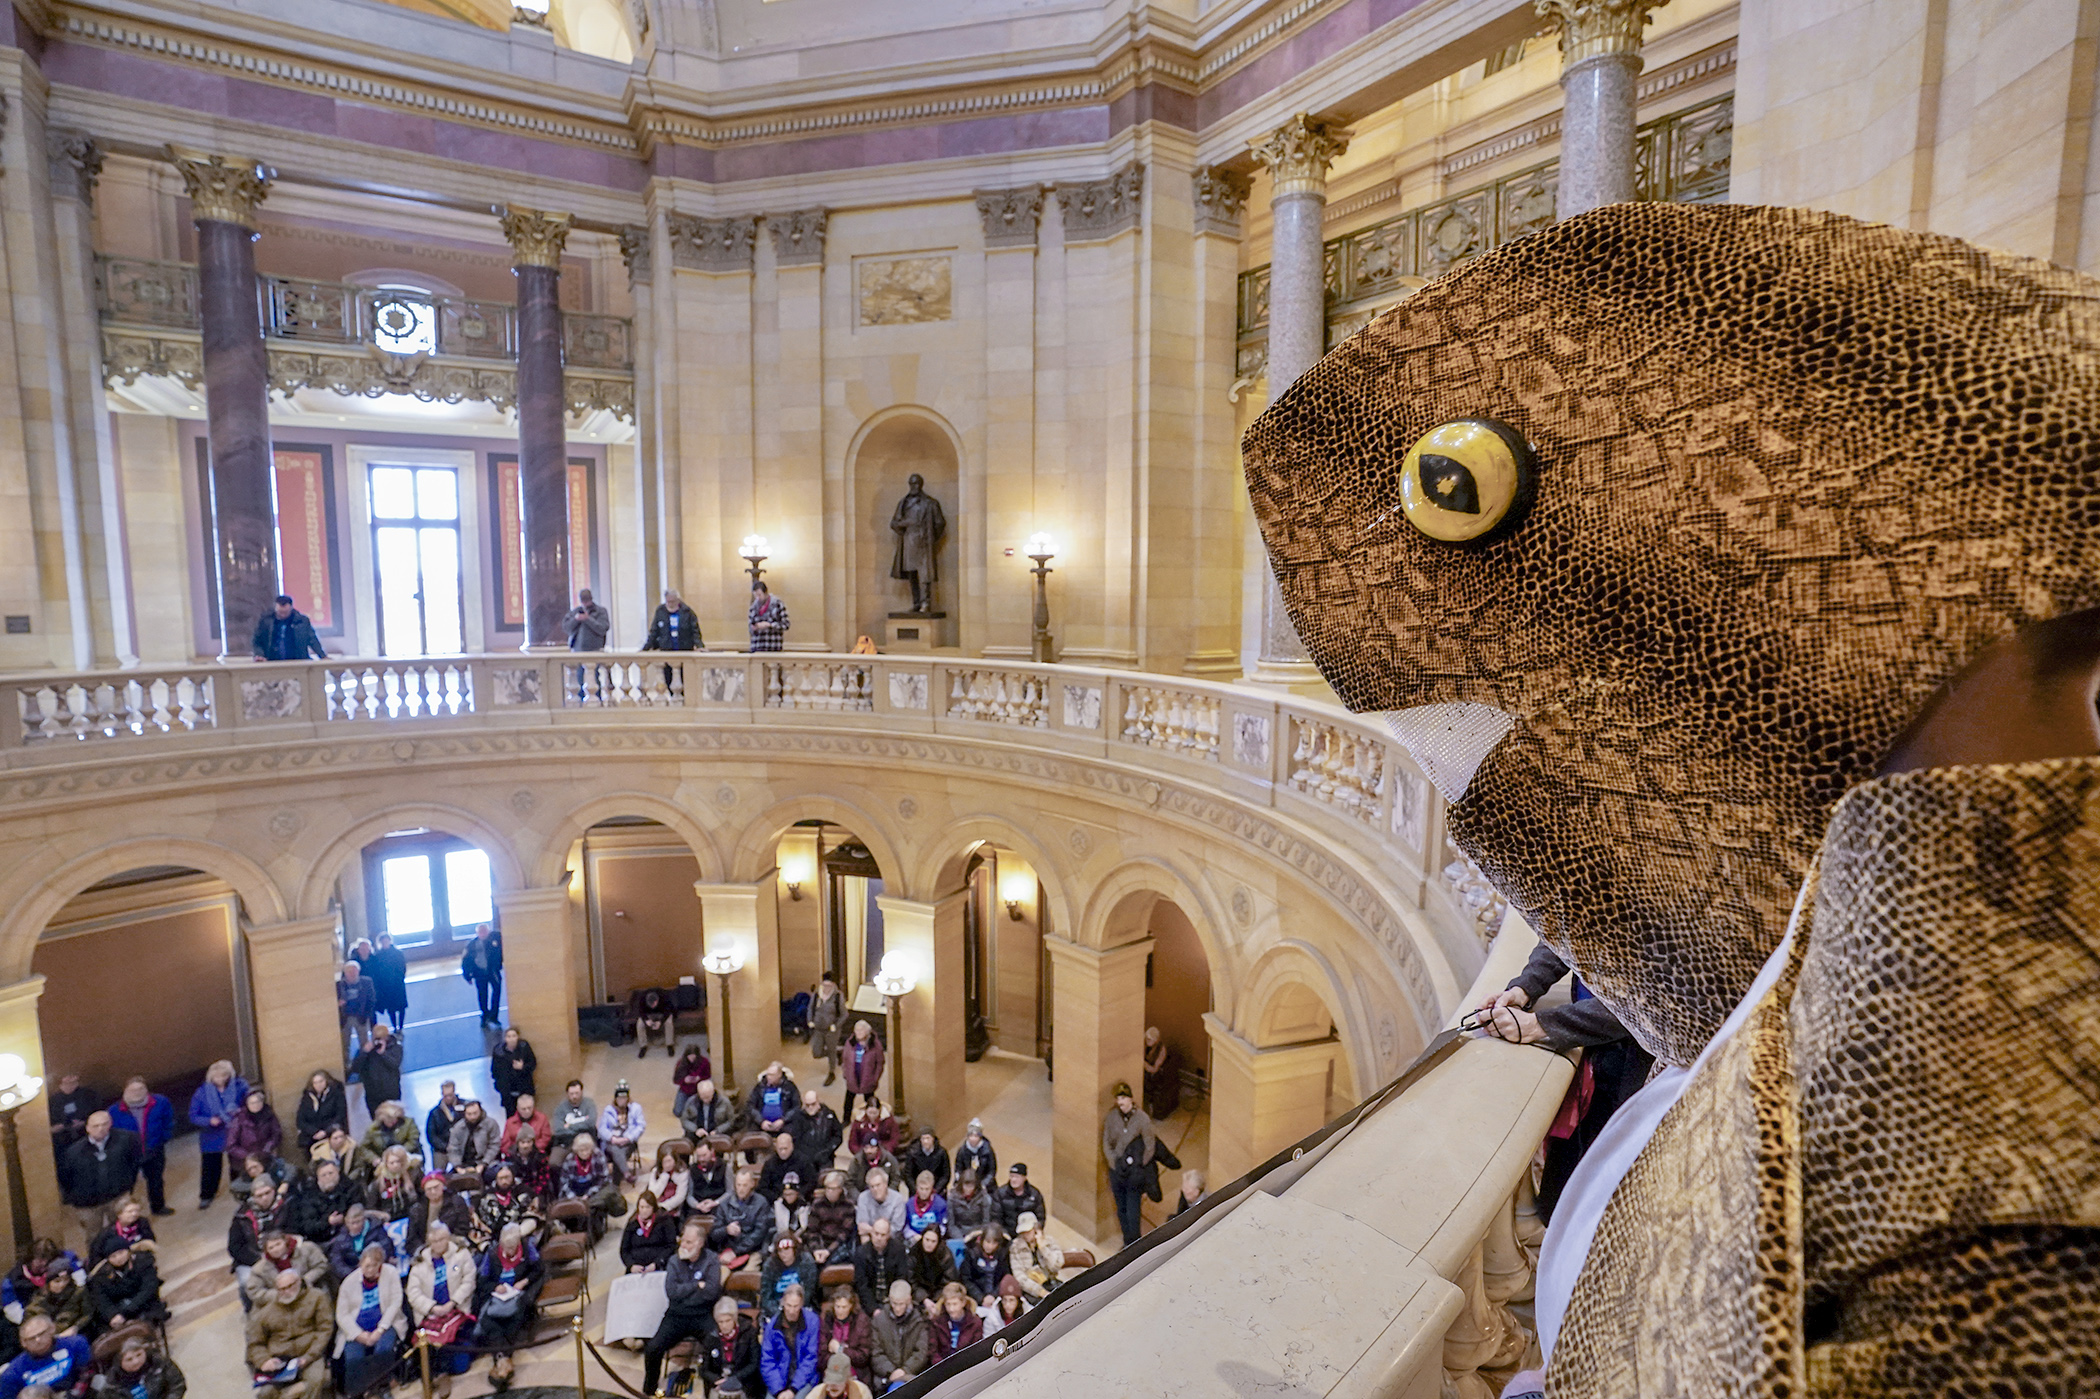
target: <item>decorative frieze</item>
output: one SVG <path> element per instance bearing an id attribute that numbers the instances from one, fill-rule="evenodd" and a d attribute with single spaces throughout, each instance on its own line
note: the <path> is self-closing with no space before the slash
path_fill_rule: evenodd
<path id="1" fill-rule="evenodd" d="M 1040 184 L 1007 190 L 978 191 L 975 197 L 987 248 L 1035 247 L 1038 241 L 1040 219 L 1046 191 Z"/>
<path id="2" fill-rule="evenodd" d="M 195 219 L 228 222 L 253 229 L 256 209 L 264 201 L 276 172 L 256 161 L 230 160 L 219 155 L 185 150 L 171 145 L 166 148 L 168 158 L 182 175 Z"/>
<path id="3" fill-rule="evenodd" d="M 1271 173 L 1273 199 L 1296 195 L 1324 195 L 1328 168 L 1347 148 L 1351 133 L 1322 118 L 1300 112 L 1260 141 L 1249 144 L 1253 153 Z"/>
<path id="4" fill-rule="evenodd" d="M 822 266 L 828 217 L 827 210 L 819 208 L 766 217 L 766 227 L 772 241 L 777 267 Z"/>
<path id="5" fill-rule="evenodd" d="M 683 269 L 716 272 L 748 271 L 752 269 L 756 226 L 750 217 L 713 219 L 681 214 L 667 215 L 672 245 L 674 266 Z"/>
<path id="6" fill-rule="evenodd" d="M 1066 242 L 1100 241 L 1138 226 L 1141 214 L 1144 167 L 1135 161 L 1103 180 L 1055 186 L 1062 213 Z"/>
<path id="7" fill-rule="evenodd" d="M 1591 59 L 1603 57 L 1639 57 L 1646 27 L 1651 21 L 1653 12 L 1668 0 L 1535 0 L 1536 13 L 1558 29 L 1564 71 Z"/>
<path id="8" fill-rule="evenodd" d="M 1214 233 L 1237 239 L 1241 231 L 1241 216 L 1249 191 L 1249 182 L 1245 177 L 1219 166 L 1200 166 L 1192 172 L 1194 211 L 1194 233 Z"/>
<path id="9" fill-rule="evenodd" d="M 645 225 L 627 225 L 620 228 L 617 235 L 619 248 L 629 275 L 630 286 L 648 283 L 652 277 L 652 242 L 649 228 Z"/>
<path id="10" fill-rule="evenodd" d="M 51 192 L 54 198 L 68 198 L 91 204 L 95 187 L 104 162 L 104 153 L 98 142 L 83 132 L 54 127 L 47 132 Z"/>
<path id="11" fill-rule="evenodd" d="M 559 269 L 565 244 L 571 225 L 571 214 L 551 213 L 509 204 L 500 213 L 502 230 L 513 251 L 514 264 L 521 266 L 538 266 Z"/>

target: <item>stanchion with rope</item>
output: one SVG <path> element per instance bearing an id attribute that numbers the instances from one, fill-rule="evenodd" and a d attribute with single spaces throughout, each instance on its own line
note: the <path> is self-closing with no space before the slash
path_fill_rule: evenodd
<path id="1" fill-rule="evenodd" d="M 416 1338 L 416 1348 L 418 1358 L 423 1399 L 434 1399 L 435 1393 L 432 1375 L 429 1339 L 418 1331 Z"/>
<path id="2" fill-rule="evenodd" d="M 571 1330 L 575 1345 L 577 1376 L 577 1399 L 588 1399 L 584 1333 L 582 1316 L 580 1312 L 572 1317 Z"/>

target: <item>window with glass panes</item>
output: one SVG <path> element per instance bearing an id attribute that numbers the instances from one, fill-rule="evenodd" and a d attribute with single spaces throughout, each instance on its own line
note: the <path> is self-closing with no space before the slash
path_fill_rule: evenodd
<path id="1" fill-rule="evenodd" d="M 451 655 L 463 651 L 459 473 L 453 467 L 373 465 L 368 472 L 381 653 L 386 656 Z"/>
<path id="2" fill-rule="evenodd" d="M 366 920 L 369 935 L 388 932 L 409 956 L 441 955 L 472 938 L 478 924 L 495 921 L 490 861 L 485 853 L 457 837 L 425 830 L 392 834 L 365 848 Z"/>

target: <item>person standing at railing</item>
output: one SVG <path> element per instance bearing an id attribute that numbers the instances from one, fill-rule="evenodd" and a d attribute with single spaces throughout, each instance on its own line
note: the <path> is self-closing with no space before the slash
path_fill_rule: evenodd
<path id="1" fill-rule="evenodd" d="M 666 588 L 663 593 L 663 603 L 656 609 L 642 650 L 691 651 L 704 647 L 697 614 L 683 602 L 676 588 Z M 666 664 L 663 669 L 666 686 L 672 686 L 674 668 Z"/>
<path id="2" fill-rule="evenodd" d="M 609 630 L 609 612 L 596 602 L 590 589 L 579 590 L 577 604 L 564 619 L 570 652 L 602 652 L 606 647 Z M 573 681 L 577 700 L 585 700 L 594 695 L 603 696 L 605 673 L 603 666 L 579 665 L 574 668 Z"/>
<path id="3" fill-rule="evenodd" d="M 754 583 L 748 616 L 751 653 L 784 651 L 784 638 L 791 625 L 788 611 L 783 602 L 772 594 L 764 581 Z"/>
<path id="4" fill-rule="evenodd" d="M 310 658 L 327 658 L 327 653 L 319 641 L 309 617 L 296 610 L 292 596 L 281 594 L 276 597 L 272 611 L 259 618 L 252 639 L 253 658 L 257 661 L 302 661 Z"/>

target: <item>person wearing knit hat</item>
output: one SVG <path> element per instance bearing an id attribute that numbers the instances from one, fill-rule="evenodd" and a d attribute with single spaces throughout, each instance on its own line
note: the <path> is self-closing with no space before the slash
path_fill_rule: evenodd
<path id="1" fill-rule="evenodd" d="M 826 1365 L 821 1385 L 805 1393 L 809 1395 L 820 1395 L 827 1399 L 872 1399 L 872 1391 L 854 1376 L 852 1365 L 844 1353 L 833 1353 Z"/>
<path id="2" fill-rule="evenodd" d="M 1142 1231 L 1141 1204 L 1154 1177 L 1152 1163 L 1158 1143 L 1151 1118 L 1137 1106 L 1129 1084 L 1121 1081 L 1114 1086 L 1114 1104 L 1105 1116 L 1102 1142 L 1124 1246 L 1136 1243 Z"/>

